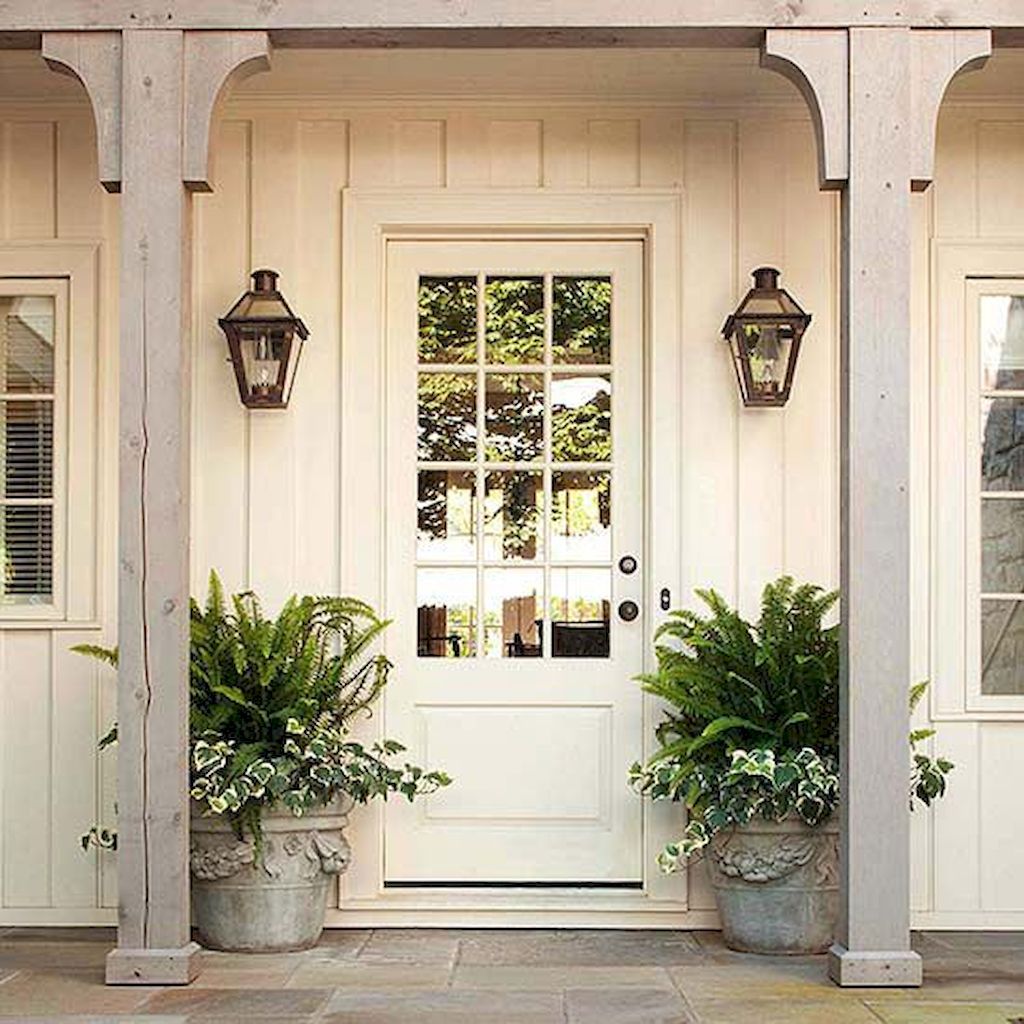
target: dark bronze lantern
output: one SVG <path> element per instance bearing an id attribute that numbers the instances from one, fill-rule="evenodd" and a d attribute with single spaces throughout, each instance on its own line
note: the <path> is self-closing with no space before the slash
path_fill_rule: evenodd
<path id="1" fill-rule="evenodd" d="M 252 273 L 252 289 L 243 294 L 219 324 L 226 336 L 241 400 L 247 408 L 266 409 L 287 408 L 303 343 L 309 334 L 301 319 L 295 315 L 277 288 L 278 273 L 268 269 L 259 269 Z"/>
<path id="2" fill-rule="evenodd" d="M 723 328 L 723 334 L 730 346 L 744 406 L 759 407 L 781 407 L 788 401 L 802 337 L 811 320 L 787 291 L 779 286 L 779 270 L 769 267 L 761 267 L 753 271 L 754 286 L 746 295 L 735 312 L 728 317 Z"/>

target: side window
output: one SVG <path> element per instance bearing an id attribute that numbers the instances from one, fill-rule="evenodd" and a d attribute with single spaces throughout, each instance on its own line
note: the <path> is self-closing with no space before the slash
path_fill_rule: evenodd
<path id="1" fill-rule="evenodd" d="M 60 577 L 62 568 L 58 542 L 63 527 L 61 496 L 63 440 L 59 426 L 63 424 L 64 360 L 64 282 L 2 279 L 0 283 L 0 618 L 60 611 L 62 592 Z"/>
<path id="2" fill-rule="evenodd" d="M 973 414 L 980 423 L 979 443 L 968 448 L 970 460 L 980 454 L 980 461 L 968 468 L 968 494 L 975 493 L 978 504 L 978 571 L 980 575 L 980 686 L 982 695 L 1024 695 L 1024 289 L 1019 293 L 1004 282 L 999 292 L 984 291 L 977 295 L 978 357 L 980 380 Z M 973 477 L 977 490 L 970 486 Z"/>

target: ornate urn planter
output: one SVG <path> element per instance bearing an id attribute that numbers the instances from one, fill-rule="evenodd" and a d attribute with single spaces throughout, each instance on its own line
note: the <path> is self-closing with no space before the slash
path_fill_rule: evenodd
<path id="1" fill-rule="evenodd" d="M 298 818 L 284 808 L 267 808 L 262 813 L 262 848 L 258 855 L 253 836 L 239 837 L 227 819 L 202 815 L 194 805 L 191 824 L 192 919 L 203 945 L 213 949 L 244 952 L 273 952 L 306 949 L 316 944 L 323 929 L 327 895 L 332 880 L 347 869 L 351 853 L 343 832 L 353 803 L 347 797 Z"/>
<path id="2" fill-rule="evenodd" d="M 838 858 L 839 824 L 832 818 L 813 829 L 792 816 L 780 822 L 756 820 L 743 827 L 719 833 L 712 838 L 707 859 L 720 914 L 724 941 L 730 948 L 747 952 L 777 954 L 812 954 L 826 951 L 832 943 L 838 912 Z"/>

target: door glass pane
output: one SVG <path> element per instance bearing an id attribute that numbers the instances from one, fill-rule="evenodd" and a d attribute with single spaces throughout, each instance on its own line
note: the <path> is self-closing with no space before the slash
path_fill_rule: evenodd
<path id="1" fill-rule="evenodd" d="M 1024 499 L 990 499 L 982 501 L 981 520 L 982 567 L 981 586 L 983 593 L 1024 593 Z"/>
<path id="2" fill-rule="evenodd" d="M 1024 490 L 1024 399 L 1008 398 L 982 400 L 981 462 L 982 488 L 988 491 L 1011 491 Z"/>
<path id="3" fill-rule="evenodd" d="M 609 364 L 611 355 L 611 305 L 612 285 L 609 277 L 556 277 L 553 282 L 553 334 L 552 353 L 555 363 L 576 363 Z"/>
<path id="4" fill-rule="evenodd" d="M 0 297 L 0 393 L 52 393 L 54 384 L 55 303 L 52 296 L 19 296 L 15 297 Z"/>
<path id="5" fill-rule="evenodd" d="M 419 656 L 447 658 L 472 657 L 475 651 L 476 616 L 476 571 L 472 568 L 422 568 L 417 571 L 417 652 Z"/>
<path id="6" fill-rule="evenodd" d="M 472 461 L 476 455 L 477 422 L 476 417 L 476 377 L 470 374 L 436 373 L 420 373 L 418 382 L 418 457 L 425 461 Z"/>
<path id="7" fill-rule="evenodd" d="M 610 643 L 611 569 L 556 568 L 551 571 L 551 585 L 552 657 L 609 657 Z"/>
<path id="8" fill-rule="evenodd" d="M 486 359 L 488 363 L 509 364 L 542 362 L 544 353 L 544 300 L 543 277 L 488 277 L 485 291 L 486 313 L 485 327 Z"/>
<path id="9" fill-rule="evenodd" d="M 485 422 L 485 458 L 497 461 L 534 461 L 543 455 L 544 384 L 541 374 L 507 373 L 498 374 L 490 373 L 486 375 Z"/>
<path id="10" fill-rule="evenodd" d="M 555 374 L 552 381 L 552 456 L 554 460 L 564 462 L 583 462 L 608 461 L 611 457 L 611 380 L 609 375 L 577 374 Z"/>
<path id="11" fill-rule="evenodd" d="M 542 555 L 543 520 L 543 473 L 530 471 L 495 471 L 487 474 L 484 516 L 485 558 L 492 560 L 535 560 Z"/>
<path id="12" fill-rule="evenodd" d="M 484 654 L 492 658 L 541 657 L 543 591 L 543 571 L 539 569 L 492 568 L 484 570 Z"/>
<path id="13" fill-rule="evenodd" d="M 476 475 L 474 471 L 419 470 L 418 479 L 418 532 L 417 557 L 426 560 L 473 560 L 476 554 Z"/>
<path id="14" fill-rule="evenodd" d="M 551 555 L 554 560 L 609 561 L 612 555 L 611 530 L 611 486 L 610 473 L 606 471 L 555 471 L 552 475 L 552 496 Z"/>
<path id="15" fill-rule="evenodd" d="M 477 283 L 475 277 L 421 277 L 419 284 L 419 358 L 422 363 L 470 363 L 475 361 L 477 336 Z"/>
<path id="16" fill-rule="evenodd" d="M 980 298 L 980 333 L 982 376 L 982 386 L 983 390 L 1006 389 L 1024 389 L 1024 296 L 1014 295 L 985 295 Z"/>
<path id="17" fill-rule="evenodd" d="M 982 694 L 1005 695 L 1024 694 L 1024 601 L 1013 601 L 986 600 L 981 602 Z"/>

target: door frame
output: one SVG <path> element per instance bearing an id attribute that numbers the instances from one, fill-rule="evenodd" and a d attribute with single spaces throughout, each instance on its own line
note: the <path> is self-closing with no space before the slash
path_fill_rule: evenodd
<path id="1" fill-rule="evenodd" d="M 645 557 L 649 570 L 645 585 L 650 630 L 664 617 L 656 600 L 661 587 L 669 587 L 676 606 L 682 577 L 681 512 L 681 231 L 684 198 L 679 190 L 482 190 L 347 189 L 343 191 L 342 262 L 341 495 L 362 495 L 359 505 L 343 499 L 340 510 L 340 578 L 342 591 L 383 607 L 386 580 L 383 517 L 373 513 L 386 502 L 385 428 L 385 326 L 386 251 L 389 240 L 629 239 L 644 244 L 646 496 Z M 371 925 L 665 927 L 715 927 L 714 912 L 688 910 L 688 875 L 662 876 L 655 864 L 656 851 L 683 826 L 682 813 L 676 805 L 648 805 L 644 806 L 644 886 L 636 893 L 430 890 L 383 888 L 383 814 L 379 805 L 360 808 L 352 817 L 353 864 L 340 886 L 341 911 L 329 911 L 328 925 L 359 927 Z M 653 728 L 660 712 L 655 699 L 644 698 L 645 754 L 653 749 Z M 362 724 L 366 740 L 380 736 L 382 714 Z M 649 668 L 653 657 L 648 644 L 644 668 Z"/>

